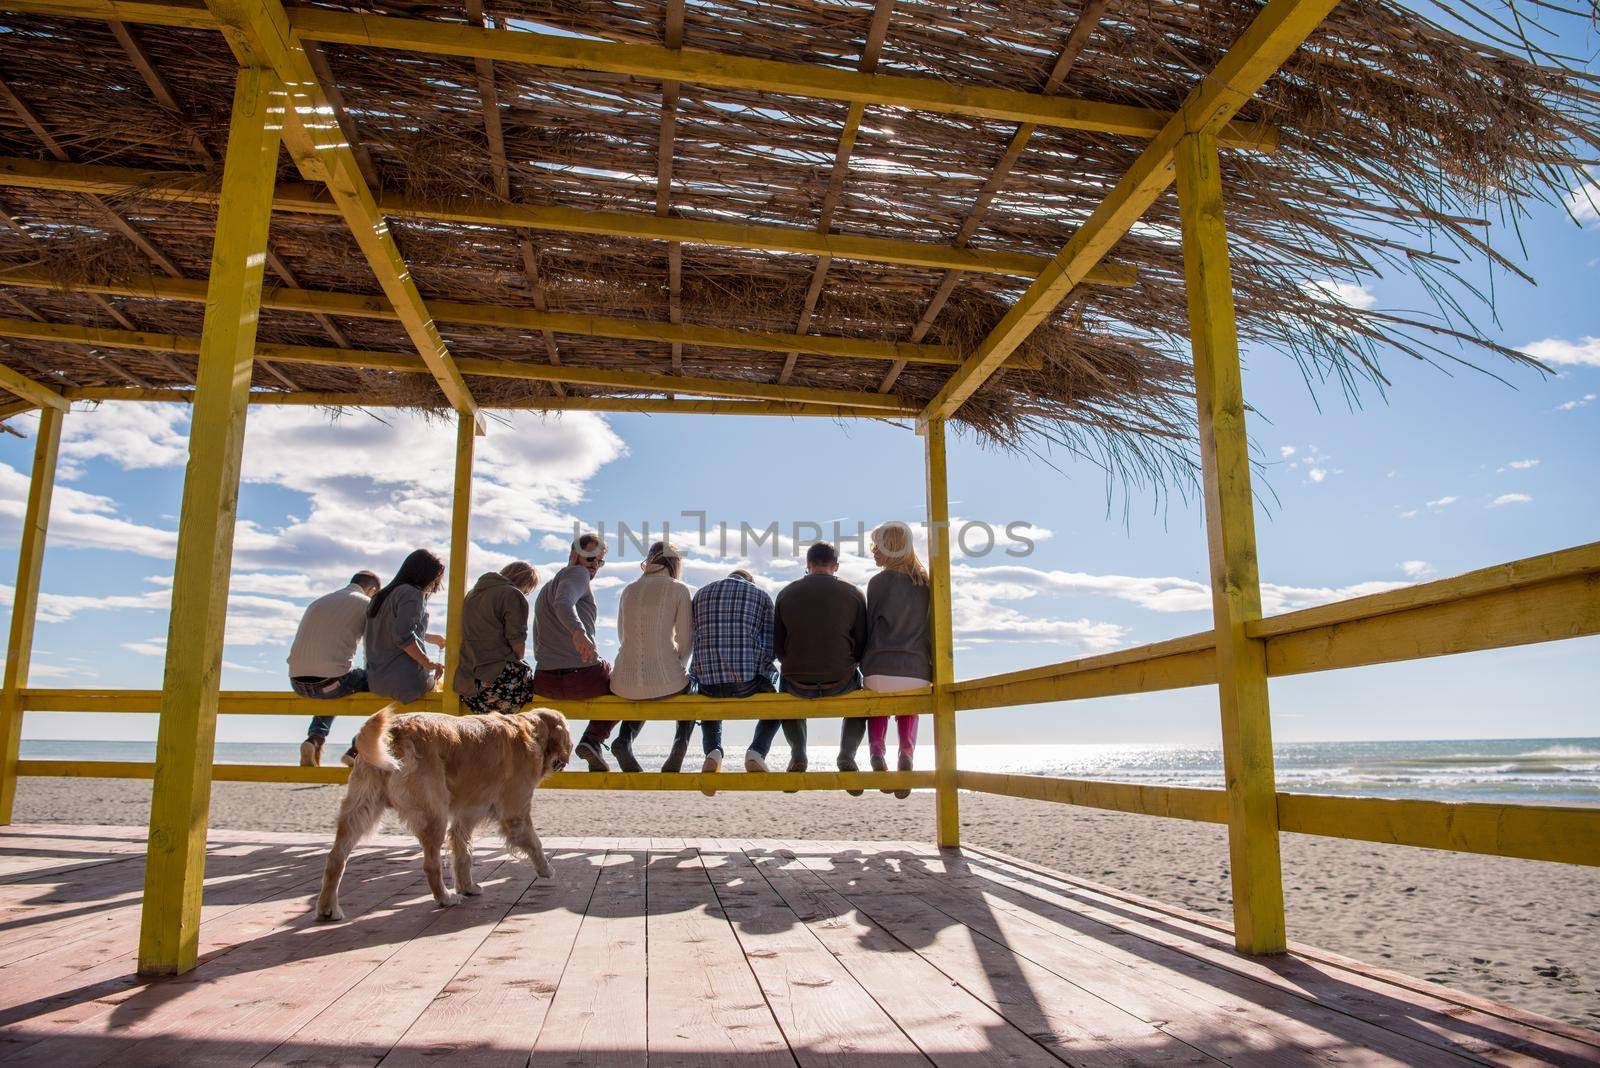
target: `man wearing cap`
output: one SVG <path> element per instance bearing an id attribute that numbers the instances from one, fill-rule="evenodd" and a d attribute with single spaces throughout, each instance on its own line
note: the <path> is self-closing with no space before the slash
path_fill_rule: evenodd
<path id="1" fill-rule="evenodd" d="M 536 668 L 533 678 L 534 693 L 553 700 L 583 700 L 610 694 L 610 665 L 598 655 L 596 644 L 597 606 L 591 590 L 591 580 L 604 564 L 607 547 L 600 535 L 587 531 L 573 541 L 567 562 L 538 593 L 534 605 L 534 637 Z M 591 770 L 610 770 L 591 732 L 603 725 L 597 741 L 602 744 L 615 723 L 598 722 L 591 724 L 575 753 L 587 761 Z"/>

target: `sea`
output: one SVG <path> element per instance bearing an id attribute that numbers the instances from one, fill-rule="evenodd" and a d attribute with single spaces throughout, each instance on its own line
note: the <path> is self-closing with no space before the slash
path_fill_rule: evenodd
<path id="1" fill-rule="evenodd" d="M 1600 737 L 1470 740 L 1288 742 L 1275 746 L 1276 772 L 1280 791 L 1458 801 L 1600 806 Z M 964 744 L 959 747 L 958 766 L 968 770 L 1110 780 L 1150 785 L 1219 787 L 1224 783 L 1221 750 L 1205 746 L 1137 744 Z M 152 761 L 155 747 L 151 742 L 23 740 L 24 758 L 125 761 Z M 225 763 L 296 764 L 298 743 L 222 742 L 216 746 L 216 761 Z M 667 754 L 666 745 L 639 743 L 635 751 L 647 770 L 658 766 Z M 819 743 L 812 748 L 812 768 L 831 766 L 832 744 Z M 931 769 L 934 756 L 930 745 L 916 752 L 916 766 Z M 771 755 L 772 767 L 781 768 L 788 758 L 780 742 Z M 685 768 L 698 770 L 698 737 Z M 330 743 L 327 762 L 335 760 L 338 747 Z"/>

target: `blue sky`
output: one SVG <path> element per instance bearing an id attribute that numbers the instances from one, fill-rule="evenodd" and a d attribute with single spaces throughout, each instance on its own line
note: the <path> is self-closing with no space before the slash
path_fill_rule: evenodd
<path id="1" fill-rule="evenodd" d="M 1581 195 L 1572 200 L 1580 226 L 1555 206 L 1536 207 L 1520 229 L 1538 287 L 1497 275 L 1494 338 L 1551 359 L 1554 375 L 1488 362 L 1506 381 L 1461 368 L 1438 369 L 1388 353 L 1386 394 L 1369 389 L 1354 408 L 1335 386 L 1312 394 L 1288 357 L 1259 347 L 1245 353 L 1252 442 L 1261 461 L 1257 534 L 1269 613 L 1593 541 L 1600 530 L 1600 305 L 1600 218 Z M 923 517 L 921 441 L 904 428 L 823 421 L 571 414 L 558 418 L 517 415 L 480 440 L 472 574 L 522 556 L 547 573 L 575 523 L 694 524 L 679 513 L 703 510 L 711 523 L 856 525 Z M 994 526 L 1027 522 L 1035 549 L 1023 559 L 996 552 L 957 560 L 958 677 L 1010 670 L 1208 629 L 1204 529 L 1194 494 L 1109 491 L 1100 470 L 1060 454 L 1054 467 L 952 438 L 951 493 L 955 515 Z M 223 685 L 233 689 L 283 689 L 286 647 L 304 603 L 364 565 L 387 576 L 407 550 L 421 544 L 447 554 L 452 425 L 405 415 L 255 408 L 251 415 Z M 37 634 L 32 683 L 43 686 L 158 687 L 187 416 L 179 405 L 111 405 L 70 415 L 42 587 L 48 596 Z M 1600 735 L 1600 638 L 1277 680 L 1271 692 L 1279 740 Z M 1200 690 L 963 714 L 959 735 L 966 742 L 1216 742 L 1216 693 Z M 13 576 L 34 422 L 13 420 L 29 439 L 0 436 L 0 575 Z M 153 738 L 155 717 L 29 714 L 26 738 Z M 1346 299 L 1394 311 L 1426 306 L 1405 278 L 1340 279 Z M 225 717 L 219 738 L 297 741 L 302 724 L 274 717 Z M 602 575 L 602 638 L 612 642 L 616 589 L 638 573 L 630 547 Z M 734 564 L 690 539 L 690 584 L 705 582 Z M 800 573 L 797 561 L 765 554 L 755 565 L 771 589 Z M 871 567 L 857 558 L 844 573 L 863 582 Z M 1515 253 L 1517 235 L 1498 230 L 1499 246 Z"/>

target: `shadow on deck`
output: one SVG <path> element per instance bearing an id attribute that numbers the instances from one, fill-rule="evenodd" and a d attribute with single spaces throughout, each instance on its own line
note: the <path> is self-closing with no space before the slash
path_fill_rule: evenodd
<path id="1" fill-rule="evenodd" d="M 913 843 L 548 839 L 556 879 L 534 883 L 532 867 L 482 846 L 477 861 L 484 893 L 450 910 L 433 906 L 411 841 L 384 837 L 355 855 L 344 885 L 345 923 L 317 924 L 309 916 L 326 844 L 319 836 L 217 831 L 212 833 L 201 935 L 202 966 L 180 978 L 145 983 L 134 976 L 144 832 L 140 829 L 36 826 L 0 829 L 0 1061 L 51 1065 L 202 1063 L 208 1065 L 609 1065 L 826 1064 L 855 1066 L 1116 1064 L 1600 1062 L 1600 1034 L 1309 950 L 1270 960 L 1237 956 L 1225 928 L 1201 918 L 977 849 L 951 854 Z"/>

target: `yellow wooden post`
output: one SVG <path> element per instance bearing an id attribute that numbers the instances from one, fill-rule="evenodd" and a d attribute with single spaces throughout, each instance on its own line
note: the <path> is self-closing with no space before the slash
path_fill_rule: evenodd
<path id="1" fill-rule="evenodd" d="M 196 958 L 220 671 L 240 469 L 270 212 L 284 116 L 284 92 L 275 74 L 247 67 L 238 72 L 216 229 L 193 407 L 179 529 L 158 736 L 139 951 L 139 971 L 148 974 L 176 974 L 194 967 Z"/>
<path id="2" fill-rule="evenodd" d="M 1226 783 L 1236 944 L 1242 952 L 1282 953 L 1286 946 L 1265 642 L 1245 635 L 1245 625 L 1262 617 L 1247 436 L 1217 142 L 1213 134 L 1186 135 L 1175 152 L 1202 460 Z"/>
<path id="3" fill-rule="evenodd" d="M 449 564 L 447 575 L 447 599 L 448 609 L 443 684 L 445 711 L 459 710 L 459 699 L 452 689 L 452 682 L 459 660 L 462 631 L 462 605 L 467 588 L 468 553 L 470 542 L 471 488 L 475 449 L 476 421 L 470 413 L 459 413 L 458 419 Z"/>
<path id="4" fill-rule="evenodd" d="M 20 690 L 27 684 L 45 543 L 64 413 L 60 408 L 48 406 L 41 409 L 21 539 L 18 568 L 0 702 L 0 725 L 3 765 L 0 769 L 0 825 L 10 825 L 14 806 L 23 711 Z"/>
<path id="5" fill-rule="evenodd" d="M 928 421 L 922 428 L 925 443 L 930 590 L 933 616 L 933 715 L 935 735 L 935 771 L 938 846 L 953 847 L 960 845 L 959 814 L 956 780 L 957 766 L 951 596 L 951 557 L 952 539 L 949 521 L 945 424 L 941 418 Z"/>

